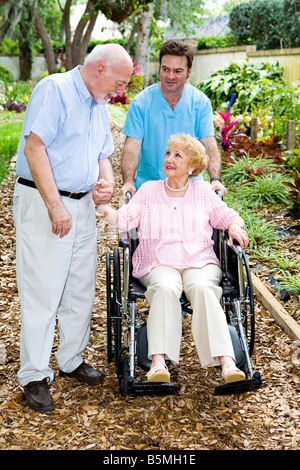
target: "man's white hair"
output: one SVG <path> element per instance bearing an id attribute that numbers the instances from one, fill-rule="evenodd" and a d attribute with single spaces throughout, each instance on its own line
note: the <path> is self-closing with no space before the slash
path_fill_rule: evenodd
<path id="1" fill-rule="evenodd" d="M 89 63 L 96 62 L 102 60 L 109 65 L 113 66 L 118 64 L 123 59 L 130 61 L 132 60 L 126 50 L 118 44 L 110 43 L 108 44 L 104 44 L 95 46 L 89 54 L 86 59 L 85 63 Z"/>

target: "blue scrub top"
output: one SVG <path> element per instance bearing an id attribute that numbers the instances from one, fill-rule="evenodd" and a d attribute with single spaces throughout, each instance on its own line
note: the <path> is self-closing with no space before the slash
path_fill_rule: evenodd
<path id="1" fill-rule="evenodd" d="M 149 180 L 156 180 L 165 178 L 163 169 L 164 157 L 168 141 L 171 135 L 181 133 L 187 133 L 200 139 L 207 137 L 214 136 L 213 112 L 210 101 L 205 94 L 187 82 L 183 94 L 173 111 L 162 94 L 158 84 L 153 85 L 140 92 L 131 102 L 127 114 L 125 123 L 123 129 L 125 135 L 142 141 L 142 143 L 135 183 L 137 189 L 145 182 Z M 196 178 L 202 179 L 202 175 Z"/>
<path id="2" fill-rule="evenodd" d="M 33 179 L 31 175 L 27 160 L 24 154 L 25 138 L 32 132 L 38 135 L 44 143 L 56 184 L 58 189 L 77 192 L 92 190 L 99 177 L 99 170 L 98 159 L 107 157 L 113 153 L 114 145 L 110 129 L 108 113 L 106 105 L 97 104 L 90 94 L 79 72 L 80 66 L 68 72 L 50 75 L 39 82 L 34 89 L 25 114 L 18 154 L 16 169 L 18 175 L 28 179 Z"/>

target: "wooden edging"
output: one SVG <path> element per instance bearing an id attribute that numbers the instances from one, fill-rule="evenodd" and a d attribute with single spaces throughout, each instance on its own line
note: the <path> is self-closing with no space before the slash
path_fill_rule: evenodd
<path id="1" fill-rule="evenodd" d="M 257 298 L 262 304 L 270 313 L 276 321 L 281 327 L 292 339 L 296 340 L 300 340 L 300 327 L 297 323 L 288 313 L 281 304 L 281 303 L 277 301 L 271 293 L 257 277 L 252 273 L 251 274 L 253 287 L 253 291 Z"/>

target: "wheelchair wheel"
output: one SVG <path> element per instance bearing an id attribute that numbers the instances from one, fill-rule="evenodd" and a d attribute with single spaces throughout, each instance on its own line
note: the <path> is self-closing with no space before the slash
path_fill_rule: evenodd
<path id="1" fill-rule="evenodd" d="M 108 362 L 117 362 L 121 345 L 121 331 L 122 315 L 121 306 L 122 304 L 121 293 L 120 262 L 119 249 L 115 248 L 111 257 L 109 253 L 106 254 L 106 283 L 107 305 L 107 350 Z"/>
<path id="2" fill-rule="evenodd" d="M 244 296 L 245 300 L 243 304 L 243 308 L 242 310 L 244 325 L 244 329 L 248 344 L 250 357 L 253 353 L 254 348 L 255 328 L 255 318 L 254 301 L 253 288 L 250 269 L 249 266 L 248 261 L 244 252 L 242 252 L 243 260 L 243 264 L 246 277 L 244 281 Z"/>
<path id="3" fill-rule="evenodd" d="M 128 394 L 128 387 L 129 367 L 129 361 L 127 356 L 124 352 L 124 354 L 121 354 L 120 359 L 118 365 L 118 369 L 117 374 L 119 382 L 119 386 L 120 392 L 122 396 L 127 396 Z"/>
<path id="4" fill-rule="evenodd" d="M 250 356 L 252 355 L 254 347 L 255 329 L 255 323 L 254 302 L 253 289 L 250 268 L 245 254 L 242 250 L 242 256 L 240 260 L 242 266 L 240 266 L 236 252 L 229 247 L 227 254 L 228 258 L 228 270 L 223 282 L 223 302 L 228 324 L 234 326 L 236 329 L 241 341 L 240 325 L 242 325 L 243 335 L 247 345 L 247 349 Z M 243 275 L 239 275 L 238 265 L 240 267 Z M 238 315 L 240 315 L 240 321 L 238 321 Z"/>

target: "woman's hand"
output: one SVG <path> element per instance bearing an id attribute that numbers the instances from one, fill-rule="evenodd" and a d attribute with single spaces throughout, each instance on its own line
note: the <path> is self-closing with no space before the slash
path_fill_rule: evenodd
<path id="1" fill-rule="evenodd" d="M 248 245 L 248 241 L 249 243 L 247 232 L 242 228 L 240 224 L 236 223 L 231 223 L 228 229 L 229 241 L 230 246 L 232 246 L 235 240 L 238 242 L 242 249 L 245 249 Z"/>

